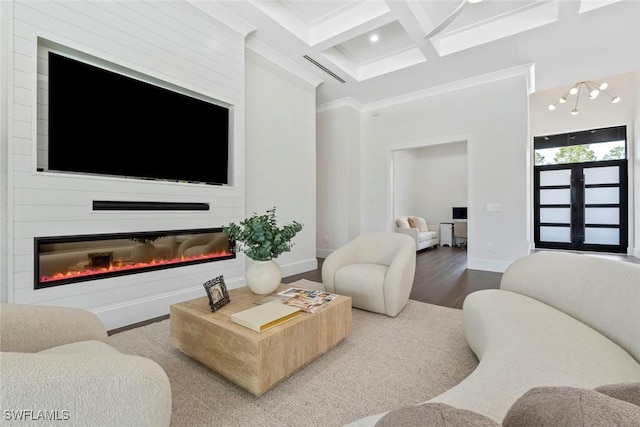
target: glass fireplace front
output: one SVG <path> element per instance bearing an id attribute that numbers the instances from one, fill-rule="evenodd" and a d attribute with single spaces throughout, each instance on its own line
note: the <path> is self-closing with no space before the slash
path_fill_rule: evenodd
<path id="1" fill-rule="evenodd" d="M 229 236 L 220 228 L 205 229 L 175 230 L 167 231 L 50 237 L 38 237 L 34 238 L 35 248 L 35 289 L 43 288 L 108 277 L 124 275 L 234 258 L 235 254 L 231 252 Z"/>

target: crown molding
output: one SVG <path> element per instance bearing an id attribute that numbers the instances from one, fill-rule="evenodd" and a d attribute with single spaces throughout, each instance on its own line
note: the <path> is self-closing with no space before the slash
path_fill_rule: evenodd
<path id="1" fill-rule="evenodd" d="M 316 87 L 325 81 L 318 76 L 292 61 L 265 44 L 252 37 L 248 37 L 245 41 L 245 47 L 250 50 L 270 61 L 315 87 Z"/>
<path id="2" fill-rule="evenodd" d="M 498 81 L 518 76 L 525 75 L 527 82 L 527 90 L 529 94 L 533 92 L 533 72 L 534 68 L 533 64 L 527 64 L 510 68 L 478 76 L 448 84 L 442 85 L 408 94 L 366 104 L 363 105 L 362 112 L 380 109 L 418 100 L 455 91 Z"/>
<path id="3" fill-rule="evenodd" d="M 217 21 L 243 36 L 246 37 L 251 33 L 257 30 L 257 27 L 249 23 L 217 2 L 215 1 L 189 0 L 185 0 L 186 2 Z"/>
<path id="4" fill-rule="evenodd" d="M 531 63 L 477 76 L 467 79 L 419 91 L 366 104 L 362 104 L 350 97 L 343 98 L 318 105 L 316 111 L 321 112 L 344 106 L 349 106 L 361 112 L 367 112 L 410 102 L 455 91 L 498 81 L 518 76 L 524 75 L 526 79 L 527 91 L 529 95 L 535 92 L 535 63 Z"/>
<path id="5" fill-rule="evenodd" d="M 346 97 L 323 104 L 318 105 L 316 109 L 316 113 L 318 113 L 346 106 L 348 106 L 359 112 L 363 112 L 362 105 L 358 101 L 351 97 Z"/>

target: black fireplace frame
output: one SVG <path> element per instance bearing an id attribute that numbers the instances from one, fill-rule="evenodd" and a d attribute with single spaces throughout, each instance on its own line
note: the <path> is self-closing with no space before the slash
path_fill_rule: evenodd
<path id="1" fill-rule="evenodd" d="M 171 268 L 175 268 L 236 258 L 236 253 L 232 250 L 234 242 L 229 238 L 229 254 L 201 259 L 192 259 L 154 265 L 140 266 L 131 269 L 127 269 L 81 275 L 42 282 L 42 277 L 40 269 L 40 246 L 44 244 L 79 242 L 88 242 L 104 240 L 142 238 L 149 237 L 186 235 L 216 233 L 223 233 L 222 226 L 212 228 L 185 229 L 173 230 L 165 230 L 146 232 L 130 232 L 56 236 L 34 237 L 34 289 L 41 289 L 75 283 L 142 273 Z"/>

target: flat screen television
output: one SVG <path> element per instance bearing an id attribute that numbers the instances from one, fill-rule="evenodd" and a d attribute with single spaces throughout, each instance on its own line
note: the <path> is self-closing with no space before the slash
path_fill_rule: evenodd
<path id="1" fill-rule="evenodd" d="M 452 219 L 455 220 L 467 220 L 467 207 L 453 207 L 452 210 Z"/>
<path id="2" fill-rule="evenodd" d="M 47 170 L 173 181 L 181 181 L 222 185 L 229 183 L 229 128 L 230 112 L 229 108 L 61 55 L 49 51 L 48 86 L 48 127 Z"/>

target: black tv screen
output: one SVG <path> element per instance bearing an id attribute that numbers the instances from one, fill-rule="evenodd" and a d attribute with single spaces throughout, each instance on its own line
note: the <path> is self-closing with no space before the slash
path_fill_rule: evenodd
<path id="1" fill-rule="evenodd" d="M 229 108 L 209 102 L 63 56 L 49 51 L 48 124 L 48 170 L 152 179 L 218 184 L 228 184 L 229 154 Z"/>
<path id="2" fill-rule="evenodd" d="M 467 207 L 453 207 L 452 210 L 452 219 L 457 220 L 467 220 Z"/>

